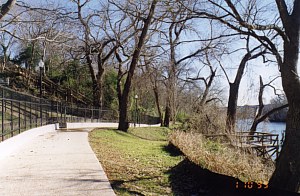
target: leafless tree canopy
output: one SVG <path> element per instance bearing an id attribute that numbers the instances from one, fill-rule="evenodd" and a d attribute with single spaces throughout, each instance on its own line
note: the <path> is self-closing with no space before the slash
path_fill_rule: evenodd
<path id="1" fill-rule="evenodd" d="M 226 126 L 225 132 L 234 133 L 238 118 L 237 111 L 243 89 L 243 80 L 249 79 L 248 74 L 256 72 L 266 65 L 275 69 L 278 77 L 274 77 L 267 73 L 259 73 L 261 76 L 258 83 L 258 75 L 252 77 L 257 99 L 258 112 L 253 117 L 252 132 L 256 129 L 257 124 L 263 121 L 271 114 L 285 107 L 289 107 L 287 118 L 286 139 L 269 185 L 296 192 L 300 190 L 300 155 L 297 150 L 300 146 L 300 82 L 297 70 L 299 53 L 300 0 L 288 1 L 280 0 L 268 1 L 246 0 L 192 0 L 180 1 L 168 0 L 164 1 L 150 0 L 110 0 L 106 1 L 86 0 L 71 0 L 64 3 L 55 0 L 38 2 L 7 0 L 1 5 L 0 66 L 1 73 L 6 74 L 9 69 L 23 74 L 25 79 L 13 78 L 13 88 L 23 87 L 29 91 L 35 87 L 30 81 L 37 73 L 39 60 L 45 62 L 45 77 L 60 86 L 64 87 L 67 92 L 64 99 L 72 101 L 72 96 L 79 93 L 90 104 L 98 108 L 109 108 L 118 111 L 120 130 L 126 131 L 134 113 L 143 113 L 158 116 L 162 126 L 168 126 L 179 121 L 185 123 L 198 117 L 213 126 L 216 116 L 209 111 L 217 109 L 226 120 L 220 118 Z M 288 103 L 276 107 L 264 112 L 264 90 L 268 88 L 279 94 L 275 83 L 280 82 Z M 55 88 L 48 95 L 55 98 Z M 135 106 L 134 102 L 139 101 L 139 106 Z M 140 98 L 135 100 L 135 94 Z"/>

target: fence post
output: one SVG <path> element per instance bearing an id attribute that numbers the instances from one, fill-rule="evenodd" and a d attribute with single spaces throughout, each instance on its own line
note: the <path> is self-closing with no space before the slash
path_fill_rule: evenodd
<path id="1" fill-rule="evenodd" d="M 21 113 L 20 106 L 21 108 L 21 103 L 19 100 L 18 105 L 18 120 L 19 134 L 21 133 Z"/>
<path id="2" fill-rule="evenodd" d="M 39 101 L 40 100 L 39 102 L 40 106 L 40 117 L 41 119 L 40 126 L 43 126 L 43 118 L 42 105 L 42 100 L 40 97 Z"/>
<path id="3" fill-rule="evenodd" d="M 91 112 L 91 122 L 93 122 L 94 114 L 94 107 L 92 107 Z"/>
<path id="4" fill-rule="evenodd" d="M 30 130 L 32 127 L 32 101 L 31 103 L 32 100 L 30 96 L 29 109 L 29 114 L 30 126 Z"/>
<path id="5" fill-rule="evenodd" d="M 14 128 L 13 123 L 13 102 L 11 98 L 10 102 L 11 106 L 11 112 L 10 110 L 11 114 L 10 116 L 11 126 L 11 136 L 12 138 L 14 134 L 13 131 L 14 133 L 13 128 Z"/>
<path id="6" fill-rule="evenodd" d="M 51 124 L 53 124 L 53 114 L 52 110 L 53 106 L 53 102 L 51 100 L 50 103 L 50 112 Z"/>
<path id="7" fill-rule="evenodd" d="M 4 109 L 4 101 L 5 103 L 4 96 L 5 98 L 4 93 L 4 88 L 2 88 L 2 107 L 1 105 L 2 109 L 2 112 L 1 110 L 2 114 L 2 129 L 1 134 L 2 132 L 2 138 L 1 136 L 3 142 L 4 140 L 4 120 L 5 116 Z"/>
<path id="8" fill-rule="evenodd" d="M 101 109 L 99 107 L 98 112 L 98 122 L 101 122 Z"/>
<path id="9" fill-rule="evenodd" d="M 36 116 L 35 120 L 36 119 L 35 123 L 35 127 L 39 126 L 38 125 L 38 108 L 37 101 L 35 101 L 35 118 Z"/>
<path id="10" fill-rule="evenodd" d="M 66 114 L 67 106 L 65 102 L 64 109 L 64 123 L 66 123 Z"/>
<path id="11" fill-rule="evenodd" d="M 56 102 L 56 113 L 57 123 L 59 120 L 59 109 L 58 102 Z"/>
<path id="12" fill-rule="evenodd" d="M 63 113 L 62 110 L 63 110 L 62 107 L 63 109 L 62 102 L 60 102 L 60 122 L 62 122 L 63 117 Z"/>
<path id="13" fill-rule="evenodd" d="M 71 105 L 70 110 L 71 116 L 70 119 L 71 117 L 70 121 L 73 122 L 73 105 Z"/>
<path id="14" fill-rule="evenodd" d="M 27 103 L 25 100 L 24 105 L 24 116 L 23 114 L 24 120 L 24 125 L 26 130 L 27 128 L 27 121 L 26 123 L 27 119 L 26 117 L 27 115 L 26 116 L 27 110 Z"/>
<path id="15" fill-rule="evenodd" d="M 80 123 L 82 119 L 83 118 L 79 117 L 80 111 L 79 110 L 79 106 L 77 104 L 77 113 L 76 111 L 77 117 L 77 121 L 78 123 L 80 118 Z"/>

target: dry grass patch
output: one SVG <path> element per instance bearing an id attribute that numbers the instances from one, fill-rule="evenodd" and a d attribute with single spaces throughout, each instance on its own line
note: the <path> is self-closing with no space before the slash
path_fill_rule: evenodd
<path id="1" fill-rule="evenodd" d="M 179 148 L 190 160 L 200 166 L 213 172 L 230 176 L 237 178 L 243 181 L 266 182 L 268 181 L 274 169 L 274 166 L 264 164 L 260 158 L 227 145 L 222 144 L 219 142 L 206 139 L 202 134 L 189 132 L 177 131 L 171 134 L 169 138 L 172 144 Z"/>

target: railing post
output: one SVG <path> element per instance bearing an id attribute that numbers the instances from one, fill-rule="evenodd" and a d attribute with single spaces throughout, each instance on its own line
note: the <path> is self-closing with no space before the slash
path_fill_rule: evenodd
<path id="1" fill-rule="evenodd" d="M 53 106 L 53 102 L 51 100 L 50 103 L 50 112 L 51 124 L 53 124 L 53 114 L 52 110 Z"/>
<path id="2" fill-rule="evenodd" d="M 26 130 L 27 128 L 27 121 L 26 123 L 27 119 L 26 117 L 27 115 L 26 116 L 27 110 L 27 103 L 25 100 L 24 105 L 24 116 L 23 114 L 24 120 L 24 125 Z"/>
<path id="3" fill-rule="evenodd" d="M 29 109 L 29 117 L 30 123 L 29 121 L 30 125 L 30 130 L 32 127 L 32 101 L 31 103 L 32 100 L 30 96 Z"/>
<path id="4" fill-rule="evenodd" d="M 59 118 L 59 109 L 58 102 L 56 102 L 56 113 L 57 123 L 59 120 L 58 121 Z"/>
<path id="5" fill-rule="evenodd" d="M 40 106 L 40 120 L 41 118 L 40 126 L 43 126 L 43 118 L 42 105 L 42 100 L 40 97 L 39 101 L 40 100 L 39 102 Z"/>
<path id="6" fill-rule="evenodd" d="M 84 122 L 86 122 L 86 106 L 84 109 Z"/>
<path id="7" fill-rule="evenodd" d="M 4 96 L 5 98 L 4 93 L 4 88 L 2 88 L 2 102 L 1 100 L 2 104 L 1 108 L 2 106 L 2 112 L 1 110 L 2 116 L 2 130 L 1 131 L 2 135 L 1 140 L 4 141 L 4 121 L 5 117 L 4 108 L 4 101 L 5 103 Z"/>
<path id="8" fill-rule="evenodd" d="M 94 107 L 92 107 L 91 112 L 91 122 L 93 122 L 94 114 Z"/>
<path id="9" fill-rule="evenodd" d="M 35 116 L 36 118 L 35 127 L 39 126 L 38 125 L 38 106 L 36 101 L 35 103 Z"/>
<path id="10" fill-rule="evenodd" d="M 62 122 L 63 118 L 63 110 L 62 112 L 63 109 L 62 102 L 60 102 L 60 122 Z"/>
<path id="11" fill-rule="evenodd" d="M 10 117 L 11 125 L 11 136 L 12 138 L 14 134 L 13 131 L 14 133 L 13 128 L 14 128 L 13 123 L 13 102 L 11 98 L 10 102 L 11 106 L 11 111 L 10 109 L 11 113 Z"/>
<path id="12" fill-rule="evenodd" d="M 98 122 L 102 121 L 100 120 L 101 118 L 101 114 L 100 116 L 101 110 L 99 107 L 98 112 Z"/>
<path id="13" fill-rule="evenodd" d="M 70 119 L 72 123 L 73 121 L 73 106 L 72 104 L 70 108 L 71 112 L 70 110 L 71 115 L 71 119 Z"/>
<path id="14" fill-rule="evenodd" d="M 76 111 L 77 115 L 77 122 L 79 122 L 79 118 L 80 118 L 80 123 L 82 119 L 83 118 L 79 117 L 80 112 L 79 110 L 79 106 L 77 104 L 77 113 Z"/>
<path id="15" fill-rule="evenodd" d="M 19 100 L 18 105 L 18 120 L 19 134 L 21 133 L 21 111 L 20 106 L 21 108 L 21 103 Z"/>
<path id="16" fill-rule="evenodd" d="M 67 106 L 65 102 L 64 109 L 64 123 L 66 123 L 66 112 Z"/>

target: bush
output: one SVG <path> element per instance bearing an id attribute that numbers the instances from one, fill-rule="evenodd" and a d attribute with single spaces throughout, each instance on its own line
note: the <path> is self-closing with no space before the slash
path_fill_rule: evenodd
<path id="1" fill-rule="evenodd" d="M 223 144 L 218 141 L 213 141 L 205 138 L 202 134 L 190 132 L 176 131 L 170 135 L 169 139 L 171 143 L 179 149 L 187 156 L 189 160 L 200 166 L 213 172 L 230 176 L 238 178 L 244 182 L 248 181 L 261 182 L 267 182 L 274 170 L 274 165 L 266 165 L 263 160 L 255 155 L 230 146 Z"/>
<path id="2" fill-rule="evenodd" d="M 176 121 L 177 121 L 181 123 L 185 123 L 189 117 L 188 116 L 185 112 L 178 112 L 176 116 Z"/>
<path id="3" fill-rule="evenodd" d="M 197 113 L 194 114 L 190 116 L 190 117 L 187 121 L 183 126 L 183 130 L 190 131 L 205 134 L 210 134 L 225 133 L 226 124 L 225 123 L 225 110 L 221 110 L 223 109 L 216 106 L 211 106 L 209 107 L 203 107 L 203 109 Z"/>

